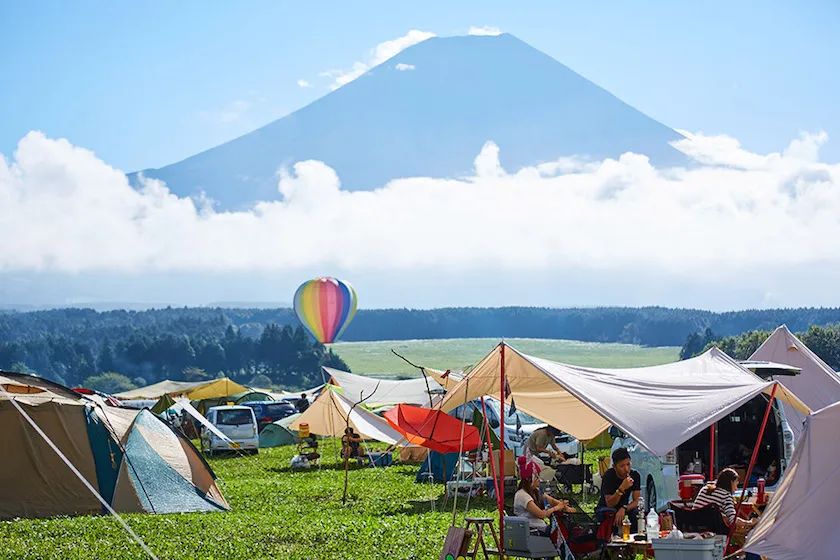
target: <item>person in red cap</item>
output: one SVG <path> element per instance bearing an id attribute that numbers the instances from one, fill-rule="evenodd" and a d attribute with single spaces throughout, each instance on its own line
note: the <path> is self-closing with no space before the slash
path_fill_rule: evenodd
<path id="1" fill-rule="evenodd" d="M 523 517 L 528 519 L 531 533 L 548 537 L 550 533 L 550 526 L 546 523 L 550 518 L 552 514 L 558 511 L 576 511 L 568 506 L 567 500 L 559 500 L 540 492 L 539 468 L 534 462 L 528 461 L 523 455 L 517 458 L 520 480 L 514 498 L 513 512 L 515 516 Z M 542 509 L 545 504 L 550 506 L 546 509 Z"/>

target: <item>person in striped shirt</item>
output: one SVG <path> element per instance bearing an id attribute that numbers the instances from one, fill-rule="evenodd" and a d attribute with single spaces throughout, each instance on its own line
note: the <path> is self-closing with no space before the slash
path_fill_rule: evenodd
<path id="1" fill-rule="evenodd" d="M 736 528 L 748 531 L 756 524 L 757 519 L 748 520 L 736 516 L 733 494 L 737 489 L 739 475 L 734 469 L 726 468 L 719 473 L 716 481 L 703 487 L 698 494 L 692 507 L 699 508 L 710 505 L 714 506 L 722 515 L 728 526 L 731 526 L 734 521 Z"/>

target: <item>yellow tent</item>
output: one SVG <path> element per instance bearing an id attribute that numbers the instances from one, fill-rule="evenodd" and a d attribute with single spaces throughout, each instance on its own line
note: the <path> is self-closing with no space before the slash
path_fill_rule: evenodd
<path id="1" fill-rule="evenodd" d="M 203 385 L 178 392 L 170 393 L 173 396 L 184 396 L 188 398 L 192 401 L 214 398 L 220 398 L 229 396 L 248 391 L 248 388 L 225 377 L 211 381 Z"/>

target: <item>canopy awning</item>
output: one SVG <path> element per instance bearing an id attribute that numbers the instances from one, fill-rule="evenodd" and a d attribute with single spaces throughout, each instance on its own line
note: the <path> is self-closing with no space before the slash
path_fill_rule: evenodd
<path id="1" fill-rule="evenodd" d="M 349 415 L 349 426 L 366 439 L 371 439 L 394 445 L 403 440 L 403 436 L 397 431 L 384 419 L 364 409 L 361 405 L 353 407 L 353 402 L 333 388 L 324 390 L 305 412 L 298 416 L 288 427 L 293 430 L 299 430 L 301 423 L 308 423 L 310 433 L 324 436 L 341 437 L 347 425 L 347 420 Z"/>
<path id="2" fill-rule="evenodd" d="M 486 395 L 500 395 L 501 348 L 505 349 L 505 376 L 517 408 L 582 440 L 593 439 L 612 424 L 618 427 L 656 455 L 662 455 L 761 393 L 769 393 L 775 382 L 762 380 L 715 347 L 693 359 L 656 366 L 616 369 L 598 369 L 565 364 L 526 355 L 502 342 L 466 375 L 463 381 L 449 390 L 440 407 L 447 413 L 466 401 Z M 776 396 L 807 413 L 808 408 L 781 385 Z"/>
<path id="3" fill-rule="evenodd" d="M 391 406 L 402 403 L 424 406 L 430 406 L 430 392 L 433 397 L 442 392 L 439 384 L 432 379 L 419 378 L 406 380 L 400 380 L 382 379 L 359 375 L 331 368 L 326 367 L 322 368 L 330 378 L 330 384 L 341 387 L 343 394 L 353 402 L 359 402 L 364 398 L 364 405 L 373 408 L 389 405 Z"/>

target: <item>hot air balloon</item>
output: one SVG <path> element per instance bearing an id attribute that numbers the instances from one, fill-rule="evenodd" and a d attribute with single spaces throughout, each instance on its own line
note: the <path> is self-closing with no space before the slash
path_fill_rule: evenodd
<path id="1" fill-rule="evenodd" d="M 342 334 L 355 315 L 357 308 L 357 296 L 355 290 L 347 283 L 332 277 L 322 277 L 307 281 L 300 285 L 294 296 L 294 308 L 300 321 L 318 341 L 324 344 L 333 342 Z"/>

